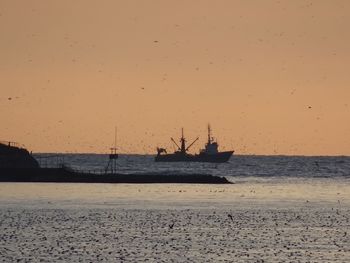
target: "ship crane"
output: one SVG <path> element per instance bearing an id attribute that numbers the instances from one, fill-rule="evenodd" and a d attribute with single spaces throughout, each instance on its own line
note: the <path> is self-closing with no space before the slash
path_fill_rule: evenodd
<path id="1" fill-rule="evenodd" d="M 200 139 L 199 138 L 198 136 L 186 149 L 187 152 L 191 146 Z"/>
<path id="2" fill-rule="evenodd" d="M 181 150 L 181 149 L 173 138 L 171 136 L 171 141 L 177 146 L 179 151 Z"/>
<path id="3" fill-rule="evenodd" d="M 199 140 L 199 137 L 197 137 L 187 148 L 186 145 L 186 140 L 184 136 L 183 127 L 182 129 L 182 135 L 180 139 L 181 145 L 181 147 L 177 144 L 175 140 L 171 137 L 171 141 L 177 146 L 179 152 L 180 151 L 182 153 L 186 153 L 189 149 L 195 142 Z"/>

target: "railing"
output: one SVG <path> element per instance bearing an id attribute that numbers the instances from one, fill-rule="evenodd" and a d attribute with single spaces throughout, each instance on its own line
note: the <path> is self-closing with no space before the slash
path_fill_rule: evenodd
<path id="1" fill-rule="evenodd" d="M 114 173 L 110 171 L 105 168 L 101 169 L 82 169 L 69 166 L 65 161 L 65 156 L 61 154 L 35 154 L 34 156 L 35 158 L 38 162 L 40 167 L 43 168 L 61 168 L 74 173 L 81 174 L 92 174 L 99 175 L 112 174 Z"/>
<path id="2" fill-rule="evenodd" d="M 81 174 L 89 174 L 100 175 L 111 174 L 105 169 L 79 169 L 68 166 L 64 164 L 63 164 L 58 168 L 61 168 L 74 173 Z"/>
<path id="3" fill-rule="evenodd" d="M 68 167 L 68 169 L 76 173 L 87 174 L 101 175 L 108 174 L 105 169 L 101 170 L 103 169 L 90 170 L 78 169 L 74 169 L 70 167 Z M 67 167 L 63 167 L 66 169 L 67 169 Z"/>
<path id="4" fill-rule="evenodd" d="M 58 155 L 53 155 L 41 156 L 36 154 L 35 157 L 39 163 L 40 167 L 43 168 L 61 168 L 71 172 L 77 173 L 90 174 L 96 174 L 100 175 L 104 174 L 108 174 L 111 173 L 105 170 L 107 169 L 81 169 L 72 167 L 66 164 L 64 160 L 64 156 L 62 155 L 56 154 Z"/>
<path id="5" fill-rule="evenodd" d="M 0 139 L 0 144 L 3 144 L 11 147 L 24 148 L 24 145 L 20 144 L 16 142 L 6 141 L 1 141 Z"/>
<path id="6" fill-rule="evenodd" d="M 46 155 L 48 156 L 34 155 L 35 158 L 38 162 L 41 168 L 59 168 L 63 166 L 64 164 L 64 156 L 62 155 Z"/>

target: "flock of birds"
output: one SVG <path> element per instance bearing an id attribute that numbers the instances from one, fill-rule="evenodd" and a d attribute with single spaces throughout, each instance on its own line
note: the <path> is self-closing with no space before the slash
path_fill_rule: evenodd
<path id="1" fill-rule="evenodd" d="M 350 208 L 335 208 L 310 206 L 309 204 L 304 207 L 280 209 L 268 208 L 202 209 L 177 209 L 173 210 L 163 209 L 89 209 L 20 209 L 16 208 L 2 209 L 0 219 L 0 257 L 3 262 L 54 261 L 86 262 L 109 261 L 127 262 L 144 261 L 167 262 L 291 262 L 303 261 L 322 262 L 341 262 L 350 257 L 350 241 L 349 230 Z"/>

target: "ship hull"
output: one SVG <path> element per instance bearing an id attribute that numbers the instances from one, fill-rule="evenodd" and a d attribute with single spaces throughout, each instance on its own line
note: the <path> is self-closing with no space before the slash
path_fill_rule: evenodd
<path id="1" fill-rule="evenodd" d="M 161 154 L 156 156 L 155 159 L 156 162 L 202 162 L 219 163 L 223 163 L 228 161 L 232 155 L 234 151 L 224 151 L 226 152 L 221 152 L 214 154 L 210 154 L 202 153 L 194 155 L 188 154 L 180 154 L 176 153 L 172 154 Z"/>

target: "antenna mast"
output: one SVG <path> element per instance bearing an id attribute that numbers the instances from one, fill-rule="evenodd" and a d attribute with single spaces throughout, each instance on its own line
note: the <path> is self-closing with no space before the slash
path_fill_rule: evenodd
<path id="1" fill-rule="evenodd" d="M 182 136 L 180 140 L 181 142 L 181 149 L 180 149 L 182 153 L 185 153 L 186 151 L 186 147 L 185 143 L 186 141 L 184 137 L 183 127 L 182 130 Z"/>
<path id="2" fill-rule="evenodd" d="M 115 142 L 114 147 L 116 150 L 117 142 L 117 125 L 115 128 Z"/>
<path id="3" fill-rule="evenodd" d="M 106 174 L 108 171 L 110 167 L 110 171 L 112 174 L 116 173 L 117 169 L 117 161 L 118 157 L 117 150 L 117 127 L 115 127 L 115 136 L 114 147 L 110 148 L 111 152 L 109 156 L 109 161 L 106 170 Z"/>
<path id="4" fill-rule="evenodd" d="M 208 144 L 211 144 L 211 128 L 209 123 L 208 126 Z"/>

